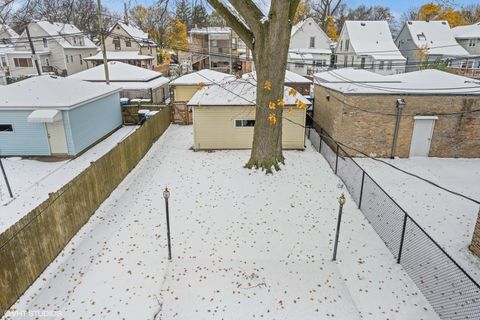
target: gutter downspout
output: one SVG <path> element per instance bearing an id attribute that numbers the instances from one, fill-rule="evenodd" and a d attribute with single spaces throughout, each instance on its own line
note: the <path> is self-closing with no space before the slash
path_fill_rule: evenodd
<path id="1" fill-rule="evenodd" d="M 405 107 L 406 103 L 404 99 L 397 99 L 396 106 L 396 120 L 392 145 L 391 154 L 390 159 L 394 159 L 395 156 L 399 129 L 403 108 Z"/>

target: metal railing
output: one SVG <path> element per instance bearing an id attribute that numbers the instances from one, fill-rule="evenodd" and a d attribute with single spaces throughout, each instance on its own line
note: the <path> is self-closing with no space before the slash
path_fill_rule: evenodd
<path id="1" fill-rule="evenodd" d="M 332 169 L 344 183 L 346 187 L 361 211 L 397 261 L 404 269 L 420 290 L 437 313 L 441 319 L 457 320 L 462 319 L 480 319 L 480 286 L 438 243 L 346 152 L 326 131 L 322 130 L 318 133 L 314 128 L 307 128 L 307 135 L 314 148 L 322 154 Z"/>

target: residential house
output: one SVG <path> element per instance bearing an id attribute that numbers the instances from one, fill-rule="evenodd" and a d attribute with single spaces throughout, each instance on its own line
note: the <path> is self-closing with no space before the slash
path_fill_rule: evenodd
<path id="1" fill-rule="evenodd" d="M 315 94 L 314 117 L 316 130 L 322 129 L 336 140 L 371 156 L 382 157 L 465 157 L 480 157 L 480 114 L 472 111 L 480 109 L 480 85 L 472 79 L 433 69 L 424 70 L 401 74 L 385 76 L 367 71 L 347 68 L 315 74 Z M 353 155 L 360 155 L 359 151 L 346 149 Z M 398 131 L 397 139 L 394 134 L 397 127 Z M 400 120 L 397 125 L 397 114 Z"/>
<path id="2" fill-rule="evenodd" d="M 303 76 L 311 76 L 315 73 L 327 70 L 330 65 L 332 53 L 332 42 L 316 22 L 311 18 L 307 18 L 292 27 L 289 49 L 287 69 Z"/>
<path id="3" fill-rule="evenodd" d="M 474 24 L 465 26 L 459 26 L 452 29 L 453 34 L 457 42 L 471 55 L 460 70 L 455 70 L 452 67 L 452 71 L 456 71 L 470 77 L 480 78 L 480 22 Z"/>
<path id="4" fill-rule="evenodd" d="M 32 53 L 25 30 L 20 37 L 23 40 L 14 42 L 14 50 L 7 53 L 7 60 L 10 76 L 16 77 L 36 75 L 37 71 L 34 60 L 38 61 L 42 73 L 54 73 L 65 76 L 87 69 L 87 67 L 83 60 L 85 57 L 96 54 L 97 49 L 96 45 L 73 24 L 51 23 L 47 21 L 35 21 L 30 23 L 28 27 L 37 56 L 32 57 Z"/>
<path id="5" fill-rule="evenodd" d="M 2 155 L 17 156 L 76 156 L 122 125 L 122 119 L 119 96 L 120 87 L 95 84 L 74 79 L 45 75 L 34 77 L 5 86 L 0 87 L 0 142 Z"/>
<path id="6" fill-rule="evenodd" d="M 227 27 L 208 27 L 206 28 L 194 28 L 189 31 L 190 39 L 190 51 L 191 63 L 193 70 L 209 69 L 220 72 L 233 74 L 238 73 L 243 74 L 252 70 L 252 56 L 251 51 L 247 48 L 245 44 L 231 28 Z"/>
<path id="7" fill-rule="evenodd" d="M 116 61 L 148 69 L 152 69 L 154 64 L 154 57 L 149 55 L 142 55 L 135 51 L 107 51 L 107 62 Z M 84 58 L 84 60 L 89 68 L 99 66 L 103 64 L 104 62 L 103 52 L 101 51 L 94 55 Z"/>
<path id="8" fill-rule="evenodd" d="M 168 87 L 169 79 L 162 76 L 162 73 L 151 70 L 116 61 L 108 62 L 109 80 L 114 85 L 122 88 L 120 95 L 122 98 L 147 100 L 152 103 L 160 104 L 164 103 L 168 93 Z M 69 77 L 69 78 L 82 80 L 95 83 L 105 83 L 105 75 L 104 66 L 101 65 L 96 67 L 77 73 Z"/>
<path id="9" fill-rule="evenodd" d="M 159 59 L 158 51 L 159 47 L 155 41 L 149 38 L 148 33 L 145 32 L 131 23 L 117 22 L 110 30 L 105 40 L 106 50 L 108 52 L 136 52 L 137 55 L 144 56 L 148 56 L 152 57 L 150 65 L 139 65 L 143 67 L 154 68 L 162 63 Z M 122 58 L 122 62 L 129 61 Z M 138 66 L 136 63 L 130 63 Z"/>
<path id="10" fill-rule="evenodd" d="M 170 87 L 173 93 L 173 122 L 178 123 L 187 124 L 192 123 L 191 108 L 187 108 L 187 103 L 200 88 L 219 83 L 224 83 L 230 81 L 235 80 L 235 76 L 229 74 L 223 73 L 208 69 L 202 69 L 202 70 L 181 76 L 170 82 Z"/>
<path id="11" fill-rule="evenodd" d="M 390 29 L 387 21 L 346 21 L 341 31 L 335 52 L 336 56 L 336 68 L 342 68 L 351 67 L 361 69 L 367 69 L 380 74 L 388 75 L 401 73 L 405 72 L 406 59 L 402 55 L 394 43 Z"/>
<path id="12" fill-rule="evenodd" d="M 255 104 L 257 87 L 255 81 L 244 79 L 240 79 L 220 85 L 215 84 L 205 87 L 197 92 L 187 104 L 193 109 L 193 150 L 226 149 L 248 149 L 252 147 L 256 108 Z M 298 99 L 307 105 L 311 103 L 304 97 L 298 93 L 293 96 L 289 93 L 290 88 L 285 87 L 284 94 L 285 108 L 291 108 L 292 112 L 285 112 L 282 119 L 282 141 L 284 149 L 296 149 L 303 150 L 305 145 L 305 124 L 306 110 L 297 108 L 296 104 Z"/>
<path id="13" fill-rule="evenodd" d="M 20 36 L 11 28 L 5 24 L 0 24 L 0 71 L 8 72 L 7 53 L 14 50 L 13 44 Z"/>
<path id="14" fill-rule="evenodd" d="M 395 42 L 400 51 L 407 59 L 407 71 L 412 71 L 424 68 L 424 63 L 444 62 L 453 67 L 460 67 L 466 62 L 470 55 L 456 40 L 450 27 L 447 21 L 407 21 L 403 26 L 396 39 Z"/>

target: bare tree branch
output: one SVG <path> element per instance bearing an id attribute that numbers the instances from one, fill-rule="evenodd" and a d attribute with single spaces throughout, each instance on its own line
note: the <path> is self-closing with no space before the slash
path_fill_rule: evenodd
<path id="1" fill-rule="evenodd" d="M 239 36 L 243 40 L 247 47 L 253 50 L 254 42 L 254 36 L 251 30 L 248 29 L 240 19 L 233 14 L 220 0 L 207 0 L 210 5 L 224 18 L 226 22 Z"/>

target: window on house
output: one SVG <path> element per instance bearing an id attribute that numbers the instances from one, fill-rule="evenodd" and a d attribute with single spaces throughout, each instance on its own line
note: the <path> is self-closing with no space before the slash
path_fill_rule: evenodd
<path id="1" fill-rule="evenodd" d="M 75 37 L 73 37 L 73 40 L 74 44 L 77 44 L 77 38 Z"/>
<path id="2" fill-rule="evenodd" d="M 0 124 L 0 132 L 13 132 L 13 125 L 11 124 Z"/>
<path id="3" fill-rule="evenodd" d="M 365 58 L 361 58 L 361 63 L 360 68 L 363 69 L 365 68 Z"/>
<path id="4" fill-rule="evenodd" d="M 48 47 L 48 43 L 47 38 L 43 38 L 42 41 L 43 39 L 43 47 L 46 48 Z"/>
<path id="5" fill-rule="evenodd" d="M 254 127 L 255 123 L 255 120 L 235 120 L 235 127 Z"/>
<path id="6" fill-rule="evenodd" d="M 46 65 L 49 66 L 50 66 L 49 61 L 48 57 L 47 59 L 46 57 Z"/>
<path id="7" fill-rule="evenodd" d="M 295 62 L 295 67 L 296 69 L 300 69 L 303 68 L 303 64 L 298 62 Z"/>
<path id="8" fill-rule="evenodd" d="M 344 40 L 340 41 L 340 51 L 344 50 L 343 49 L 343 41 Z"/>
<path id="9" fill-rule="evenodd" d="M 7 63 L 6 58 L 2 56 L 1 59 L 0 63 L 1 61 L 1 66 L 6 67 L 7 67 Z"/>
<path id="10" fill-rule="evenodd" d="M 475 47 L 476 45 L 476 39 L 470 39 L 469 42 L 469 47 Z"/>
<path id="11" fill-rule="evenodd" d="M 379 65 L 378 68 L 379 70 L 383 70 L 384 68 L 384 61 L 379 61 Z"/>
<path id="12" fill-rule="evenodd" d="M 393 64 L 392 60 L 391 62 L 390 60 L 387 65 L 387 70 L 392 70 Z"/>
<path id="13" fill-rule="evenodd" d="M 66 63 L 69 63 L 69 59 L 67 54 L 65 57 L 66 61 Z"/>
<path id="14" fill-rule="evenodd" d="M 83 61 L 82 56 L 80 53 L 79 56 L 80 65 L 83 65 Z"/>
<path id="15" fill-rule="evenodd" d="M 73 56 L 70 56 L 71 62 L 71 63 L 75 62 L 73 60 Z"/>
<path id="16" fill-rule="evenodd" d="M 417 34 L 417 37 L 419 41 L 426 41 L 426 37 L 424 33 L 422 32 L 421 34 Z"/>
<path id="17" fill-rule="evenodd" d="M 315 37 L 310 37 L 310 48 L 315 48 Z"/>
<path id="18" fill-rule="evenodd" d="M 345 43 L 345 50 L 348 51 L 349 49 L 350 41 L 347 39 Z"/>
<path id="19" fill-rule="evenodd" d="M 232 38 L 232 50 L 237 50 L 238 45 L 237 40 L 237 38 Z"/>
<path id="20" fill-rule="evenodd" d="M 213 47 L 217 47 L 218 45 L 218 44 L 217 40 L 211 40 L 211 46 Z"/>
<path id="21" fill-rule="evenodd" d="M 120 39 L 118 38 L 114 38 L 113 41 L 114 47 L 115 45 L 115 50 L 121 50 L 121 48 Z"/>
<path id="22" fill-rule="evenodd" d="M 33 67 L 33 63 L 31 58 L 14 58 L 14 61 L 15 67 L 21 67 L 19 68 L 26 67 Z"/>
<path id="23" fill-rule="evenodd" d="M 348 67 L 348 56 L 345 56 L 344 59 L 344 67 Z"/>
<path id="24" fill-rule="evenodd" d="M 354 66 L 355 58 L 353 55 L 351 58 L 351 66 L 353 67 Z"/>
<path id="25" fill-rule="evenodd" d="M 131 41 L 129 40 L 125 40 L 125 46 L 127 47 L 131 47 Z"/>

